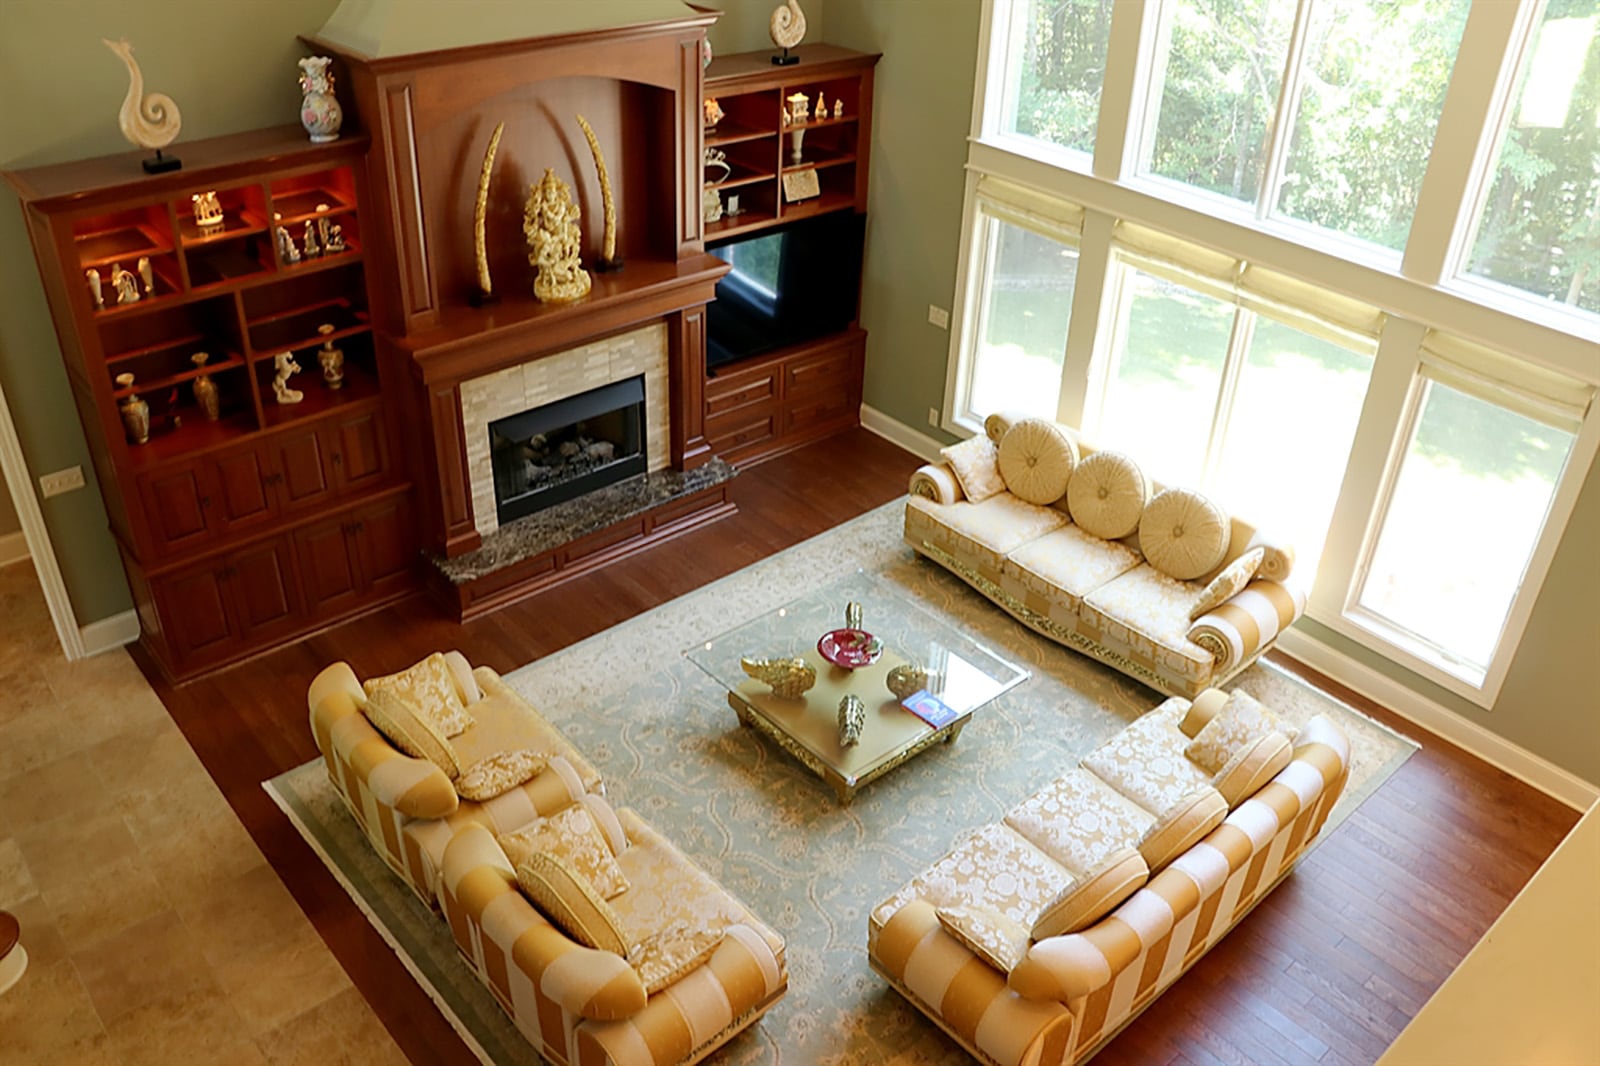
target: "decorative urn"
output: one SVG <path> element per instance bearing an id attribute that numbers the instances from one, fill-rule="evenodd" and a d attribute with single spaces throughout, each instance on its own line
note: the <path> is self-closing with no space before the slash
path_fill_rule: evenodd
<path id="1" fill-rule="evenodd" d="M 304 94 L 300 111 L 301 122 L 313 143 L 326 143 L 337 139 L 342 125 L 342 110 L 334 94 L 334 77 L 327 69 L 332 60 L 325 56 L 312 56 L 297 61 L 302 72 L 299 79 L 300 88 Z"/>

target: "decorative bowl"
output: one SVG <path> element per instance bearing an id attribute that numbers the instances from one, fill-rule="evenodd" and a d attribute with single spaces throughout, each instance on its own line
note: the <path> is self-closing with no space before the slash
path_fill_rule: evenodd
<path id="1" fill-rule="evenodd" d="M 847 669 L 853 669 L 867 666 L 877 661 L 881 656 L 883 649 L 881 640 L 864 630 L 857 628 L 840 628 L 824 634 L 817 644 L 818 653 L 831 664 Z"/>

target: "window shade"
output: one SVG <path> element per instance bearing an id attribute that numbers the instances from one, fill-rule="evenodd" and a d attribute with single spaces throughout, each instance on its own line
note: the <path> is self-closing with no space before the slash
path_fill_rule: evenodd
<path id="1" fill-rule="evenodd" d="M 1014 182 L 984 174 L 978 179 L 977 194 L 980 207 L 984 213 L 1049 238 L 1075 246 L 1082 232 L 1084 210 L 1079 206 Z"/>
<path id="2" fill-rule="evenodd" d="M 1254 311 L 1314 336 L 1369 355 L 1374 351 L 1385 320 L 1384 313 L 1362 302 L 1290 276 L 1172 236 L 1151 228 L 1124 220 L 1117 223 L 1114 240 L 1119 258 L 1134 267 Z"/>
<path id="3" fill-rule="evenodd" d="M 1593 386 L 1563 374 L 1535 365 L 1527 361 L 1437 330 L 1428 330 L 1421 345 L 1422 372 L 1427 377 L 1550 426 L 1575 434 L 1579 431 L 1596 392 Z"/>

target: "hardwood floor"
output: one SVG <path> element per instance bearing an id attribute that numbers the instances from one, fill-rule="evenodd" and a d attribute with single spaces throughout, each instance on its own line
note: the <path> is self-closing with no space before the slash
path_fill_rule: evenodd
<path id="1" fill-rule="evenodd" d="M 1375 1060 L 1575 822 L 1578 813 L 1287 660 L 1279 661 L 1425 745 L 1235 930 L 1099 1055 L 1096 1063 L 1361 1063 Z M 506 673 L 834 526 L 902 494 L 916 458 L 860 429 L 780 457 L 747 472 L 733 483 L 740 514 L 628 558 L 472 623 L 455 625 L 418 597 L 211 677 L 174 689 L 145 667 L 163 702 L 263 853 L 406 1054 L 417 1064 L 471 1061 L 463 1045 L 348 897 L 262 790 L 259 782 L 317 756 L 306 722 L 305 687 L 323 665 L 344 658 L 363 676 L 400 670 L 432 650 L 458 648 L 472 661 Z"/>

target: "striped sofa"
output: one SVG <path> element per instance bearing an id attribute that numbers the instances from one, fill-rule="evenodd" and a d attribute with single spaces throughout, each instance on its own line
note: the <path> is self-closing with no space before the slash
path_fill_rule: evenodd
<path id="1" fill-rule="evenodd" d="M 1138 531 L 1115 542 L 1093 536 L 1072 522 L 1065 495 L 1047 507 L 1027 502 L 1007 490 L 977 502 L 967 499 L 949 462 L 924 465 L 911 476 L 903 539 L 918 553 L 944 566 L 1031 629 L 1138 679 L 1165 694 L 1192 698 L 1207 687 L 1221 686 L 1255 661 L 1305 610 L 1305 593 L 1289 580 L 1293 551 L 1266 538 L 1252 524 L 1232 516 L 1229 545 L 1223 561 L 1194 581 L 1179 581 L 1158 572 L 1142 558 Z M 1192 621 L 1189 610 L 1200 603 L 1209 582 L 1248 551 L 1262 547 L 1266 558 L 1252 581 L 1225 602 Z M 985 421 L 988 436 L 998 443 L 1015 418 L 998 413 Z M 1062 426 L 1084 459 L 1098 450 Z"/>
<path id="2" fill-rule="evenodd" d="M 1154 805 L 1207 779 L 1184 755 L 1185 746 L 1227 699 L 1212 690 L 1193 702 L 1172 697 L 1083 759 L 1079 767 L 1009 811 L 1003 820 L 968 835 L 948 854 L 874 909 L 869 920 L 869 962 L 893 987 L 981 1062 L 1006 1066 L 1078 1063 L 1093 1054 L 1211 947 L 1288 873 L 1322 827 L 1347 780 L 1349 741 L 1328 718 L 1313 718 L 1292 742 L 1276 733 L 1260 739 L 1261 752 L 1276 743 L 1273 755 L 1252 768 L 1228 811 L 1144 869 L 1139 852 L 1129 856 L 1141 873 L 1104 897 L 1104 905 L 1054 935 L 1030 940 L 1026 921 L 1048 910 L 1064 887 L 1082 883 L 1080 865 L 1124 855 L 1132 834 L 1144 834 L 1139 851 L 1146 852 Z M 973 914 L 990 916 L 987 926 L 965 920 Z"/>

